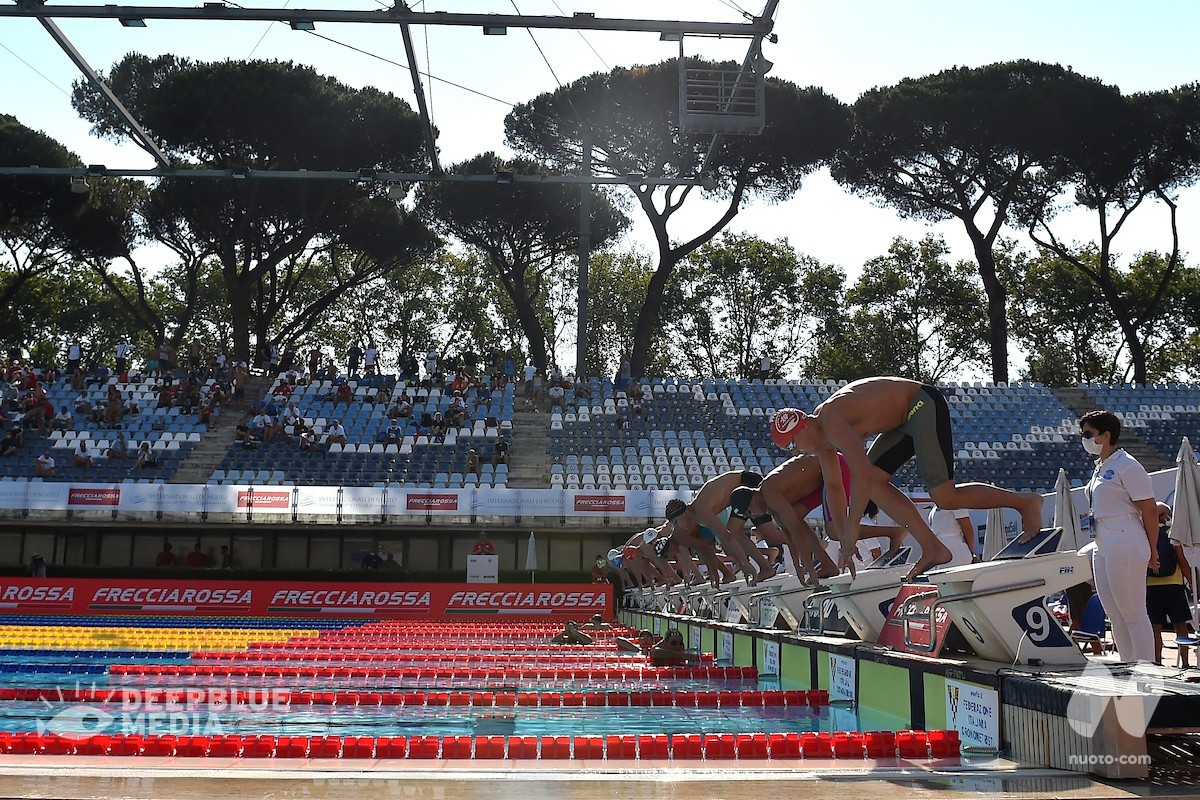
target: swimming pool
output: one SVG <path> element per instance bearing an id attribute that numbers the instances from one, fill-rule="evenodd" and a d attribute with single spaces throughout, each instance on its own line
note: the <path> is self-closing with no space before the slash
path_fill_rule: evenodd
<path id="1" fill-rule="evenodd" d="M 754 668 L 712 663 L 711 657 L 685 668 L 655 668 L 641 655 L 617 651 L 612 637 L 627 630 L 596 632 L 593 646 L 547 646 L 558 627 L 552 624 L 406 623 L 321 620 L 321 625 L 270 625 L 227 620 L 156 620 L 77 619 L 67 626 L 57 619 L 0 620 L 0 751 L 15 753 L 286 756 L 290 754 L 383 757 L 575 757 L 830 757 L 861 757 L 869 752 L 895 755 L 902 739 L 914 758 L 930 751 L 925 732 L 895 733 L 905 722 L 867 709 L 829 706 L 827 693 L 759 678 Z"/>

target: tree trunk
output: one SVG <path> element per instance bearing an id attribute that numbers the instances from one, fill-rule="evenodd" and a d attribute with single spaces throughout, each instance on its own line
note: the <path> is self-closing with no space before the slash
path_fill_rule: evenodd
<path id="1" fill-rule="evenodd" d="M 546 336 L 536 311 L 524 293 L 524 284 L 516 284 L 510 296 L 517 319 L 528 344 L 532 363 L 544 376 L 548 374 L 548 356 L 546 344 Z"/>
<path id="2" fill-rule="evenodd" d="M 996 264 L 991 242 L 979 232 L 969 230 L 982 282 L 988 299 L 989 343 L 992 377 L 994 383 L 1008 383 L 1008 340 L 1006 306 L 1007 298 L 1006 287 L 997 279 Z"/>
<path id="3" fill-rule="evenodd" d="M 650 350 L 654 333 L 658 330 L 662 303 L 667 283 L 679 259 L 676 255 L 661 254 L 659 266 L 649 281 L 645 300 L 641 307 L 635 324 L 630 362 L 632 378 L 644 377 L 650 361 Z"/>
<path id="4" fill-rule="evenodd" d="M 249 365 L 253 361 L 250 343 L 251 313 L 251 301 L 250 280 L 246 277 L 226 269 L 224 273 L 227 294 L 230 305 L 231 322 L 232 326 L 233 358 L 235 362 L 246 361 Z"/>

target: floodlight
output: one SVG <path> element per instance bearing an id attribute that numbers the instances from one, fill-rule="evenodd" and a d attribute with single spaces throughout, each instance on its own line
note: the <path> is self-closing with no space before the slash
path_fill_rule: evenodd
<path id="1" fill-rule="evenodd" d="M 502 36 L 507 35 L 507 28 L 502 26 L 482 26 L 483 34 L 487 36 Z"/>
<path id="2" fill-rule="evenodd" d="M 509 171 L 500 171 L 496 173 L 496 183 L 502 185 L 507 185 L 513 183 L 513 173 Z"/>
<path id="3" fill-rule="evenodd" d="M 107 174 L 107 169 L 105 165 L 95 164 L 87 165 L 87 177 L 101 177 Z"/>
<path id="4" fill-rule="evenodd" d="M 90 192 L 90 187 L 85 177 L 79 175 L 75 175 L 70 177 L 69 183 L 71 192 L 77 194 L 86 194 Z"/>
<path id="5" fill-rule="evenodd" d="M 288 23 L 292 30 L 303 31 L 315 31 L 315 22 L 311 20 L 293 20 Z"/>
<path id="6" fill-rule="evenodd" d="M 248 167 L 241 166 L 243 167 L 236 167 L 231 169 L 230 172 L 231 177 L 236 180 L 244 180 L 249 177 L 250 171 Z"/>
<path id="7" fill-rule="evenodd" d="M 700 181 L 703 188 L 707 191 L 712 191 L 716 189 L 718 184 L 715 176 L 710 173 L 702 174 Z"/>
<path id="8" fill-rule="evenodd" d="M 669 32 L 665 31 L 660 33 L 660 41 L 675 42 L 682 41 L 683 35 L 678 32 Z"/>
<path id="9" fill-rule="evenodd" d="M 122 17 L 118 20 L 123 27 L 132 28 L 145 28 L 146 24 L 145 20 L 140 18 Z"/>
<path id="10" fill-rule="evenodd" d="M 373 169 L 360 169 L 358 175 L 358 182 L 363 183 L 373 183 L 376 179 L 376 171 Z"/>
<path id="11" fill-rule="evenodd" d="M 389 183 L 387 193 L 389 199 L 395 201 L 403 200 L 407 194 L 405 187 L 399 183 Z"/>

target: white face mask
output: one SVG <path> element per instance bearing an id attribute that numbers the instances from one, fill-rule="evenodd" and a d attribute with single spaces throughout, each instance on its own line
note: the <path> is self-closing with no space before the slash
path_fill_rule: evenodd
<path id="1" fill-rule="evenodd" d="M 1081 439 L 1083 449 L 1090 454 L 1095 455 L 1099 455 L 1102 451 L 1103 445 L 1097 441 L 1097 437 L 1101 434 L 1097 434 L 1091 438 L 1087 438 Z"/>

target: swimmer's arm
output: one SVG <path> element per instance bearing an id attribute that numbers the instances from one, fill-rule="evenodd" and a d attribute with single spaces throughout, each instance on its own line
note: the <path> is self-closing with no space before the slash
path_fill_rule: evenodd
<path id="1" fill-rule="evenodd" d="M 821 429 L 832 448 L 841 452 L 848 466 L 851 478 L 850 503 L 844 518 L 847 527 L 857 535 L 857 528 L 870 497 L 873 468 L 865 453 L 862 438 L 855 429 L 838 416 L 821 420 Z M 836 479 L 840 484 L 840 467 L 834 454 L 820 453 L 822 474 L 828 488 Z"/>
<path id="2" fill-rule="evenodd" d="M 821 469 L 824 486 L 825 501 L 833 534 L 831 538 L 841 541 L 842 532 L 846 530 L 848 520 L 861 518 L 850 516 L 844 500 L 847 494 L 843 479 L 841 464 L 836 450 L 829 448 L 818 453 L 818 461 Z"/>

